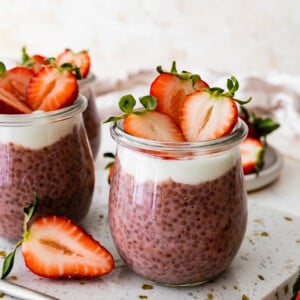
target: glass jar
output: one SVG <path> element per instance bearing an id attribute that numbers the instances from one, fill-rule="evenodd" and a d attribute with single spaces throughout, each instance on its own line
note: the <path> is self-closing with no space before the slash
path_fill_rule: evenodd
<path id="1" fill-rule="evenodd" d="M 111 135 L 117 143 L 116 157 L 109 198 L 109 222 L 113 240 L 120 255 L 129 268 L 149 280 L 168 285 L 181 286 L 198 285 L 216 277 L 230 265 L 238 250 L 244 237 L 247 221 L 247 201 L 239 145 L 247 133 L 247 126 L 240 120 L 232 133 L 224 137 L 210 141 L 191 143 L 169 143 L 146 140 L 126 134 L 123 130 L 121 120 L 114 124 L 111 129 Z"/>
<path id="2" fill-rule="evenodd" d="M 59 110 L 48 112 L 37 111 L 31 114 L 6 115 L 0 114 L 0 235 L 13 240 L 18 239 L 22 236 L 24 219 L 23 208 L 34 201 L 34 192 L 40 196 L 40 204 L 36 216 L 51 215 L 62 215 L 70 218 L 76 222 L 80 222 L 88 212 L 94 191 L 94 166 L 91 152 L 82 118 L 82 113 L 87 105 L 87 100 L 81 94 L 73 105 Z"/>
<path id="3" fill-rule="evenodd" d="M 87 109 L 83 112 L 83 116 L 84 122 L 86 129 L 89 142 L 91 147 L 94 160 L 96 160 L 100 145 L 100 119 L 99 115 L 97 111 L 96 102 L 96 97 L 95 88 L 96 78 L 94 74 L 90 73 L 90 75 L 85 79 L 79 80 L 79 89 L 80 93 L 86 97 L 88 101 Z"/>

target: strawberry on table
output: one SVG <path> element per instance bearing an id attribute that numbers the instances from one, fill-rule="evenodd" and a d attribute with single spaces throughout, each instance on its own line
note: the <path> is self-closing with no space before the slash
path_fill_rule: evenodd
<path id="1" fill-rule="evenodd" d="M 186 140 L 191 142 L 209 140 L 219 138 L 231 132 L 238 120 L 238 108 L 236 102 L 243 104 L 250 102 L 251 98 L 245 101 L 238 100 L 234 98 L 234 94 L 238 89 L 239 85 L 235 77 L 231 77 L 227 82 L 228 91 L 226 92 L 220 88 L 208 88 L 201 91 L 195 92 L 187 96 L 181 104 L 179 120 L 180 127 Z"/>
<path id="2" fill-rule="evenodd" d="M 182 103 L 186 96 L 196 91 L 209 87 L 207 83 L 202 80 L 199 75 L 186 72 L 178 73 L 176 68 L 176 64 L 177 63 L 173 62 L 170 72 L 163 71 L 161 67 L 158 67 L 157 70 L 160 74 L 156 78 L 151 85 L 150 90 L 150 94 L 157 98 L 157 106 L 156 110 L 170 115 L 177 124 L 179 124 L 179 111 Z"/>
<path id="3" fill-rule="evenodd" d="M 54 64 L 50 64 L 50 65 L 43 67 L 32 79 L 28 87 L 27 94 L 28 92 L 27 104 L 34 110 L 39 110 L 50 111 L 61 108 L 65 107 L 74 103 L 78 95 L 78 85 L 77 78 L 74 72 L 77 72 L 77 69 L 73 66 L 69 64 L 62 67 L 60 67 Z"/>
<path id="4" fill-rule="evenodd" d="M 261 169 L 263 166 L 263 159 L 264 155 L 265 147 L 263 143 L 260 139 L 251 137 L 247 137 L 240 145 L 241 156 L 243 169 L 245 175 L 252 173 L 258 173 Z"/>
<path id="5" fill-rule="evenodd" d="M 59 65 L 63 65 L 65 63 L 70 63 L 76 66 L 80 69 L 80 73 L 82 78 L 86 78 L 89 73 L 91 62 L 90 56 L 88 52 L 89 51 L 84 50 L 77 52 L 75 52 L 70 49 L 65 49 L 62 53 L 58 55 L 56 59 L 56 63 Z"/>
<path id="6" fill-rule="evenodd" d="M 19 241 L 14 249 L 5 259 L 2 272 L 2 279 L 6 277 L 10 272 L 13 266 L 16 249 L 22 245 L 22 253 L 26 266 L 34 273 L 40 276 L 51 278 L 87 278 L 100 276 L 109 273 L 114 268 L 114 261 L 112 256 L 103 246 L 84 230 L 67 218 L 59 216 L 49 216 L 43 217 L 33 222 L 31 226 L 28 225 L 37 208 L 39 198 L 35 197 L 35 201 L 33 205 L 29 206 L 24 209 L 25 215 L 25 230 L 23 240 Z"/>
<path id="7" fill-rule="evenodd" d="M 126 114 L 124 114 L 118 117 L 112 117 L 104 122 L 114 121 L 120 119 L 124 119 L 124 131 L 129 134 L 142 138 L 146 139 L 159 141 L 164 142 L 184 142 L 185 140 L 180 130 L 173 120 L 170 116 L 166 114 L 161 112 L 155 111 L 156 105 L 156 99 L 152 96 L 145 96 L 140 98 L 140 101 L 143 105 L 145 109 L 141 110 L 134 111 L 134 107 L 136 103 L 136 101 L 132 95 L 126 95 L 121 98 L 119 104 L 120 109 Z"/>

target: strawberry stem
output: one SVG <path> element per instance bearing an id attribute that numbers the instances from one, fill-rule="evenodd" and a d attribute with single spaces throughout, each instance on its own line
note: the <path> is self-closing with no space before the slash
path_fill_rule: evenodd
<path id="1" fill-rule="evenodd" d="M 82 79 L 81 73 L 80 72 L 80 68 L 78 66 L 74 65 L 71 63 L 67 62 L 62 64 L 63 65 L 59 65 L 56 63 L 56 59 L 53 57 L 50 57 L 46 58 L 46 62 L 47 60 L 49 63 L 60 71 L 67 70 L 71 72 L 75 75 L 78 80 Z"/>
<path id="2" fill-rule="evenodd" d="M 248 103 L 252 100 L 252 97 L 251 97 L 246 100 L 242 100 L 234 98 L 235 93 L 239 88 L 239 83 L 237 79 L 233 76 L 231 76 L 231 77 L 227 79 L 227 87 L 228 91 L 225 92 L 224 89 L 217 87 L 212 87 L 205 89 L 208 92 L 214 97 L 228 97 L 232 98 L 232 100 L 236 101 L 238 104 L 243 105 L 247 104 Z"/>
<path id="3" fill-rule="evenodd" d="M 174 75 L 179 78 L 179 79 L 189 81 L 187 80 L 192 80 L 192 82 L 193 88 L 196 83 L 201 77 L 197 74 L 193 74 L 187 71 L 183 71 L 180 73 L 178 73 L 176 66 L 176 61 L 173 61 L 169 72 L 164 70 L 163 69 L 161 66 L 157 66 L 157 68 L 156 69 L 158 73 L 168 73 Z"/>

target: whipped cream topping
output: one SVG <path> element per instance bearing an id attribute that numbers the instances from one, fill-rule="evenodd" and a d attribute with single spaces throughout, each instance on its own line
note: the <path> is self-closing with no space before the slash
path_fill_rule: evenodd
<path id="1" fill-rule="evenodd" d="M 40 122 L 39 120 L 34 121 L 25 126 L 11 125 L 0 125 L 0 143 L 5 144 L 11 143 L 21 145 L 26 148 L 37 149 L 48 146 L 56 142 L 68 134 L 72 133 L 74 125 L 78 122 L 76 118 L 67 118 L 56 123 L 52 120 Z M 37 111 L 32 114 L 47 114 L 41 111 Z"/>
<path id="2" fill-rule="evenodd" d="M 218 153 L 206 155 L 202 155 L 189 159 L 174 160 L 172 159 L 164 159 L 159 157 L 151 156 L 147 154 L 133 151 L 123 146 L 119 145 L 118 150 L 118 155 L 121 164 L 121 168 L 126 172 L 136 177 L 139 181 L 152 180 L 156 182 L 171 179 L 176 182 L 195 184 L 204 181 L 216 179 L 216 178 L 221 176 L 235 165 L 240 156 L 239 147 L 234 147 L 226 151 Z"/>

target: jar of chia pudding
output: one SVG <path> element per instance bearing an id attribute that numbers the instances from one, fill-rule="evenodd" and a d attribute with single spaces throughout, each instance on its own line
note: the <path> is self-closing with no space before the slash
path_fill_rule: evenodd
<path id="1" fill-rule="evenodd" d="M 88 101 L 87 109 L 83 112 L 83 116 L 84 122 L 86 129 L 89 142 L 91 147 L 94 160 L 96 160 L 100 145 L 100 119 L 99 115 L 97 111 L 96 102 L 95 86 L 96 80 L 96 76 L 91 72 L 86 79 L 79 80 L 79 87 L 80 93 L 86 97 Z"/>
<path id="2" fill-rule="evenodd" d="M 122 128 L 122 121 L 116 122 L 111 129 L 112 138 L 118 143 L 109 199 L 109 222 L 113 240 L 120 255 L 129 268 L 149 280 L 167 285 L 180 286 L 198 285 L 214 278 L 228 268 L 238 251 L 243 240 L 247 222 L 247 202 L 239 145 L 247 133 L 247 127 L 240 119 L 233 132 L 219 139 L 201 142 L 168 143 L 142 139 L 125 133 Z"/>
<path id="3" fill-rule="evenodd" d="M 62 215 L 70 218 L 75 222 L 79 222 L 87 215 L 92 199 L 94 187 L 94 168 L 92 156 L 83 121 L 82 114 L 87 105 L 87 100 L 81 94 L 72 106 L 49 112 L 37 111 L 30 114 L 20 114 L 16 115 L 0 114 L 0 235 L 11 240 L 19 239 L 22 235 L 24 219 L 23 208 L 33 202 L 35 192 L 39 195 L 40 199 L 39 207 L 35 217 L 46 215 Z"/>

